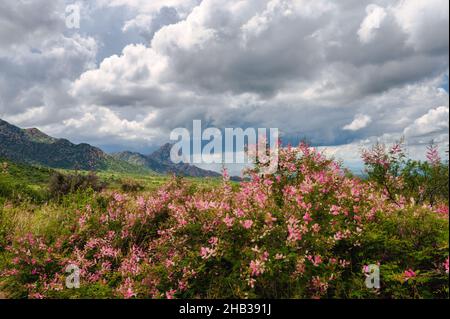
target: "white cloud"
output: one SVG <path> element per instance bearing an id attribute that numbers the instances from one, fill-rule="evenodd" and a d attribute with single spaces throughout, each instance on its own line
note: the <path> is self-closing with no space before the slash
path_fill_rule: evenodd
<path id="1" fill-rule="evenodd" d="M 401 136 L 409 126 L 409 132 L 417 131 L 414 122 L 441 105 L 448 108 L 448 93 L 439 89 L 443 76 L 448 73 L 448 2 L 435 0 L 427 1 L 375 0 L 371 1 L 253 0 L 169 0 L 165 1 L 127 0 L 97 0 L 83 15 L 82 26 L 88 22 L 91 26 L 77 33 L 68 33 L 62 26 L 58 13 L 30 23 L 30 29 L 20 32 L 27 24 L 21 23 L 38 8 L 21 11 L 16 9 L 23 3 L 7 0 L 1 2 L 0 7 L 5 12 L 26 12 L 15 20 L 2 16 L 0 34 L 0 116 L 21 125 L 37 125 L 55 135 L 102 145 L 112 143 L 121 149 L 160 144 L 167 140 L 169 131 L 175 127 L 189 127 L 194 118 L 217 127 L 279 127 L 287 139 L 306 137 L 314 143 L 325 145 L 346 145 L 388 136 Z M 444 131 L 426 133 L 426 138 L 445 138 Z M 108 57 L 94 64 L 98 50 Z M 53 2 L 41 0 L 44 8 L 53 8 Z M 55 12 L 64 5 L 64 0 L 55 1 Z M 17 40 L 3 30 L 17 30 Z M 410 134 L 412 143 L 421 143 L 422 139 Z M 428 130 L 433 128 L 433 121 L 429 121 Z"/>
<path id="2" fill-rule="evenodd" d="M 365 128 L 372 121 L 370 116 L 362 114 L 357 114 L 354 119 L 350 124 L 344 126 L 343 128 L 344 130 L 355 131 Z"/>
<path id="3" fill-rule="evenodd" d="M 419 138 L 421 143 L 426 143 L 430 142 L 433 138 L 439 142 L 448 140 L 449 118 L 449 106 L 441 106 L 434 109 L 429 110 L 426 114 L 416 119 L 412 124 L 408 126 L 404 129 L 404 136 L 410 140 L 414 138 Z"/>
<path id="4" fill-rule="evenodd" d="M 141 14 L 137 16 L 134 19 L 126 21 L 122 29 L 124 33 L 134 28 L 137 29 L 144 29 L 150 26 L 151 26 L 153 20 L 153 16 L 149 15 Z"/>
<path id="5" fill-rule="evenodd" d="M 381 24 L 387 16 L 385 9 L 376 5 L 370 4 L 366 9 L 367 15 L 361 24 L 358 33 L 359 38 L 361 42 L 366 43 L 370 42 L 376 34 L 377 29 L 379 29 Z"/>
<path id="6" fill-rule="evenodd" d="M 354 20 L 354 28 L 342 28 L 348 15 L 339 4 L 325 1 L 236 1 L 206 0 L 197 6 L 179 22 L 162 27 L 153 37 L 149 46 L 131 45 L 125 47 L 121 55 L 105 59 L 97 69 L 86 72 L 73 84 L 72 91 L 73 97 L 90 103 L 112 107 L 132 107 L 155 112 L 155 120 L 148 124 L 160 127 L 161 132 L 180 126 L 189 126 L 193 119 L 201 119 L 215 126 L 263 126 L 278 127 L 288 136 L 307 136 L 315 143 L 339 144 L 348 140 L 403 132 L 404 128 L 435 105 L 448 104 L 448 95 L 440 93 L 434 86 L 449 66 L 440 55 L 417 54 L 409 48 L 409 38 L 393 17 L 393 10 L 399 10 L 395 3 L 375 5 L 360 4 L 361 10 L 367 9 L 366 15 L 355 20 L 357 9 L 351 15 Z M 352 36 L 364 28 L 363 36 L 371 37 L 376 32 L 381 34 L 376 43 L 351 42 Z"/>
<path id="7" fill-rule="evenodd" d="M 351 143 L 341 145 L 321 147 L 319 149 L 327 155 L 343 161 L 346 166 L 357 172 L 362 171 L 363 163 L 360 155 L 362 149 L 368 149 L 373 145 L 378 142 L 390 145 L 405 138 L 405 146 L 408 157 L 418 160 L 426 160 L 426 147 L 432 142 L 437 145 L 443 159 L 448 157 L 445 152 L 448 148 L 449 144 L 449 136 L 448 132 L 449 126 L 449 106 L 442 106 L 430 109 L 427 113 L 417 118 L 401 132 L 385 133 L 378 136 L 371 136 L 365 139 L 358 140 Z"/>
<path id="8" fill-rule="evenodd" d="M 402 28 L 408 35 L 408 43 L 417 50 L 423 51 L 448 50 L 449 38 L 449 1 L 445 0 L 429 0 L 425 1 L 419 0 L 401 0 L 393 8 L 393 12 L 397 21 Z"/>

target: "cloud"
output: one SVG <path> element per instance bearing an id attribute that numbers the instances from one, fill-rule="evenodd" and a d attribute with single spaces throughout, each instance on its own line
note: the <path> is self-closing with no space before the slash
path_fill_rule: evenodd
<path id="1" fill-rule="evenodd" d="M 86 72 L 73 84 L 72 95 L 92 103 L 117 107 L 146 107 L 155 112 L 159 122 L 168 125 L 187 125 L 195 116 L 217 125 L 278 125 L 289 134 L 310 135 L 316 143 L 339 143 L 358 136 L 353 133 L 367 127 L 371 118 L 371 129 L 360 134 L 381 134 L 392 131 L 402 131 L 411 120 L 405 114 L 422 112 L 445 102 L 449 98 L 432 89 L 435 81 L 449 68 L 442 55 L 416 53 L 410 46 L 408 35 L 395 19 L 394 10 L 402 10 L 400 6 L 369 6 L 361 4 L 361 9 L 371 14 L 383 11 L 383 24 L 363 24 L 367 27 L 379 26 L 380 38 L 377 44 L 368 43 L 362 44 L 355 35 L 368 16 L 355 17 L 353 29 L 339 27 L 348 14 L 338 4 L 322 1 L 296 3 L 289 1 L 232 1 L 206 0 L 192 10 L 183 20 L 161 28 L 153 37 L 150 45 L 128 45 L 121 54 L 104 60 L 97 69 Z M 404 118 L 401 124 L 391 120 L 397 111 Z M 340 132 L 342 127 L 347 127 L 348 135 Z M 414 94 L 418 100 L 409 99 L 407 94 Z M 355 119 L 355 113 L 367 116 Z M 419 97 L 421 90 L 428 91 Z"/>
<path id="2" fill-rule="evenodd" d="M 444 142 L 448 141 L 448 137 L 449 123 L 448 119 L 449 117 L 449 106 L 441 106 L 434 109 L 429 110 L 426 114 L 416 119 L 412 124 L 408 126 L 404 129 L 404 133 L 405 137 L 409 140 L 415 139 L 419 139 L 419 143 L 428 143 L 433 139 L 437 142 Z"/>
<path id="3" fill-rule="evenodd" d="M 46 114 L 47 119 L 56 119 L 55 108 L 61 109 L 71 106 L 74 101 L 67 93 L 72 81 L 85 71 L 95 66 L 94 62 L 97 49 L 97 44 L 93 38 L 76 35 L 69 37 L 50 33 L 48 37 L 44 39 L 32 50 L 17 52 L 12 52 L 0 57 L 0 97 L 0 116 L 5 113 L 10 116 L 22 113 L 37 107 L 44 107 L 43 114 Z M 17 124 L 32 124 L 32 118 L 29 122 Z M 34 121 L 39 122 L 39 117 Z"/>
<path id="4" fill-rule="evenodd" d="M 0 56 L 7 54 L 12 50 L 14 51 L 22 49 L 27 46 L 32 46 L 37 45 L 56 29 L 62 28 L 63 21 L 57 12 L 63 8 L 61 3 L 47 0 L 31 1 L 23 1 L 5 0 L 0 3 Z"/>
<path id="5" fill-rule="evenodd" d="M 357 114 L 359 115 L 356 115 L 353 121 L 349 124 L 344 126 L 343 128 L 344 130 L 355 131 L 365 128 L 368 124 L 372 121 L 370 116 L 365 115 L 361 114 Z"/>
<path id="6" fill-rule="evenodd" d="M 163 27 L 153 35 L 151 44 L 141 59 L 145 60 L 150 56 L 160 56 L 168 61 L 161 81 L 194 93 L 223 94 L 229 93 L 237 95 L 251 93 L 266 97 L 282 93 L 294 86 L 304 86 L 305 96 L 326 96 L 335 91 L 338 98 L 354 99 L 369 94 L 382 92 L 390 88 L 441 75 L 448 63 L 444 62 L 445 53 L 440 55 L 416 53 L 410 47 L 410 40 L 404 28 L 394 21 L 394 9 L 389 9 L 389 20 L 385 9 L 372 5 L 370 11 L 361 26 L 354 26 L 366 37 L 370 37 L 374 28 L 378 27 L 383 40 L 373 46 L 353 41 L 354 37 L 349 30 L 337 27 L 345 18 L 337 4 L 323 1 L 307 1 L 299 3 L 288 1 L 233 1 L 205 0 L 199 5 L 183 20 Z M 382 29 L 379 24 L 382 16 L 390 21 Z M 125 54 L 115 63 L 124 64 L 128 58 Z M 150 67 L 156 60 L 145 61 Z M 135 21 L 127 26 L 138 24 L 139 16 Z M 142 18 L 139 24 L 146 24 L 146 19 Z M 402 7 L 396 8 L 397 13 Z M 103 95 L 101 90 L 97 95 Z"/>
<path id="7" fill-rule="evenodd" d="M 393 7 L 393 12 L 397 21 L 401 27 L 408 35 L 408 44 L 418 51 L 435 52 L 439 52 L 448 51 L 449 39 L 449 31 L 448 27 L 449 21 L 449 2 L 441 0 L 431 0 L 427 1 L 415 0 L 403 0 Z"/>
<path id="8" fill-rule="evenodd" d="M 431 109 L 425 114 L 418 117 L 401 132 L 385 133 L 378 136 L 370 136 L 364 139 L 354 141 L 351 143 L 341 145 L 321 147 L 319 149 L 329 156 L 343 161 L 346 166 L 357 172 L 362 172 L 363 167 L 363 163 L 360 156 L 362 149 L 368 149 L 377 142 L 381 143 L 391 145 L 404 139 L 406 151 L 409 157 L 420 160 L 426 160 L 426 147 L 432 142 L 437 145 L 442 158 L 448 158 L 448 154 L 445 153 L 449 145 L 449 137 L 448 133 L 449 125 L 448 119 L 449 113 L 449 106 L 441 106 L 436 108 Z"/>
<path id="9" fill-rule="evenodd" d="M 384 8 L 374 5 L 369 5 L 366 9 L 367 15 L 363 21 L 358 31 L 358 35 L 361 42 L 366 43 L 372 40 L 376 33 L 377 29 L 379 29 L 381 24 L 385 19 L 387 14 Z"/>
<path id="10" fill-rule="evenodd" d="M 201 0 L 153 0 L 151 1 L 145 0 L 97 0 L 96 5 L 100 7 L 120 7 L 130 8 L 135 10 L 141 13 L 152 13 L 160 11 L 163 7 L 175 8 L 181 12 L 189 12 L 190 10 L 201 2 Z"/>
<path id="11" fill-rule="evenodd" d="M 413 136 L 412 132 L 419 132 L 416 121 L 441 106 L 448 108 L 448 93 L 439 88 L 448 70 L 448 2 L 444 0 L 416 1 L 378 0 L 374 1 L 202 0 L 178 0 L 156 1 L 134 0 L 91 1 L 82 18 L 82 29 L 69 34 L 61 25 L 61 17 L 57 14 L 35 21 L 15 40 L 0 31 L 0 75 L 0 116 L 11 119 L 17 124 L 30 125 L 35 121 L 52 134 L 122 149 L 141 147 L 142 151 L 165 142 L 172 128 L 191 126 L 193 119 L 201 119 L 207 126 L 228 127 L 279 127 L 285 140 L 294 140 L 306 137 L 314 144 L 332 147 L 406 135 L 418 146 L 424 138 Z M 429 119 L 427 138 L 445 138 L 445 131 L 433 129 L 440 126 Z M 19 2 L 7 0 L 4 12 L 16 12 L 20 6 Z M 8 30 L 22 30 L 23 26 L 11 19 L 5 18 Z M 49 2 L 43 8 L 57 12 L 65 1 Z M 33 10 L 31 6 L 23 15 L 18 21 L 24 21 Z"/>
<path id="12" fill-rule="evenodd" d="M 70 115 L 75 102 L 67 93 L 72 81 L 88 69 L 95 67 L 95 58 L 98 47 L 94 37 L 83 36 L 76 32 L 69 33 L 65 25 L 65 3 L 60 1 L 43 0 L 35 1 L 20 1 L 5 0 L 0 5 L 0 117 L 10 120 L 19 125 L 34 126 L 57 122 Z"/>
<path id="13" fill-rule="evenodd" d="M 151 14 L 139 14 L 135 17 L 125 22 L 122 31 L 126 33 L 130 31 L 136 30 L 142 37 L 148 41 L 151 41 L 155 33 L 159 30 L 166 25 L 174 24 L 180 21 L 180 17 L 176 9 L 172 7 L 162 7 L 159 11 Z"/>

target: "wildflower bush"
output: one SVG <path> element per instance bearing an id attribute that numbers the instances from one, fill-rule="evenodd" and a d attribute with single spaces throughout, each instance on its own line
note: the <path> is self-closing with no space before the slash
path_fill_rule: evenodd
<path id="1" fill-rule="evenodd" d="M 402 200 L 409 199 L 413 199 L 416 203 L 421 204 L 427 203 L 432 206 L 438 205 L 449 200 L 449 173 L 448 164 L 441 161 L 437 146 L 432 143 L 428 146 L 428 150 L 426 156 L 428 161 L 424 162 L 408 159 L 402 142 L 401 140 L 388 149 L 385 145 L 379 143 L 373 146 L 371 150 L 363 150 L 363 157 L 366 167 L 366 171 L 371 182 L 373 182 L 388 196 L 389 200 L 397 204 L 401 204 Z"/>
<path id="2" fill-rule="evenodd" d="M 346 175 L 339 164 L 306 145 L 280 149 L 278 171 L 273 174 L 260 176 L 258 167 L 248 172 L 250 179 L 236 186 L 225 171 L 222 186 L 204 190 L 178 178 L 173 179 L 155 193 L 145 195 L 103 192 L 99 200 L 76 211 L 58 235 L 30 235 L 11 239 L 6 248 L 3 275 L 4 287 L 16 298 L 347 298 L 448 298 L 448 200 L 438 196 L 433 203 L 408 199 L 400 186 L 402 182 L 396 162 L 387 157 L 386 163 L 376 160 L 376 152 L 367 151 L 364 155 L 370 173 L 367 181 Z M 378 290 L 366 287 L 367 267 L 372 264 L 380 265 L 381 286 Z M 65 268 L 69 265 L 80 267 L 80 289 L 67 289 Z"/>

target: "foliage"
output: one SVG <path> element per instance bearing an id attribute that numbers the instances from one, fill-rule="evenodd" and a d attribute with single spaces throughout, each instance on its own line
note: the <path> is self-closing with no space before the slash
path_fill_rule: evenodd
<path id="1" fill-rule="evenodd" d="M 384 145 L 379 143 L 372 147 L 372 150 L 363 150 L 363 157 L 370 183 L 371 181 L 388 196 L 391 201 L 399 205 L 406 200 L 413 199 L 416 203 L 421 204 L 427 203 L 432 206 L 446 201 L 448 204 L 449 174 L 448 160 L 445 164 L 439 156 L 438 149 L 432 142 L 428 148 L 427 157 L 426 162 L 412 160 L 407 158 L 401 141 L 396 143 L 389 149 Z"/>
<path id="2" fill-rule="evenodd" d="M 3 276 L 5 287 L 13 298 L 314 298 L 448 298 L 448 203 L 435 195 L 433 205 L 424 198 L 421 203 L 405 200 L 403 159 L 395 162 L 389 154 L 380 161 L 368 161 L 369 180 L 365 181 L 347 174 L 340 165 L 302 143 L 298 148 L 287 147 L 280 150 L 279 169 L 274 175 L 258 175 L 259 168 L 249 172 L 250 180 L 237 185 L 231 183 L 226 171 L 221 185 L 205 188 L 176 177 L 153 193 L 136 194 L 120 192 L 91 193 L 75 200 L 78 207 L 65 206 L 72 209 L 71 214 L 60 216 L 58 222 L 27 234 L 10 233 L 6 247 Z M 366 267 L 370 264 L 379 264 L 381 268 L 381 289 L 370 289 L 365 287 Z M 65 288 L 66 266 L 72 264 L 80 268 L 81 288 L 72 290 Z M 377 159 L 366 152 L 365 159 Z M 71 196 L 82 196 L 85 192 L 79 192 Z M 61 225 L 58 230 L 52 227 Z"/>
<path id="3" fill-rule="evenodd" d="M 98 192 L 102 190 L 106 187 L 105 183 L 101 181 L 95 172 L 90 172 L 87 174 L 82 174 L 77 172 L 73 174 L 63 174 L 56 171 L 51 177 L 49 183 L 49 191 L 52 196 L 57 197 L 68 194 L 86 190 L 91 189 Z"/>
<path id="4" fill-rule="evenodd" d="M 144 188 L 144 186 L 138 182 L 132 179 L 125 179 L 127 180 L 123 180 L 121 184 L 121 190 L 124 192 L 138 192 L 143 190 Z"/>
<path id="5" fill-rule="evenodd" d="M 6 199 L 15 203 L 27 202 L 42 203 L 48 198 L 46 191 L 45 193 L 46 184 L 52 172 L 51 169 L 36 167 L 20 164 L 12 163 L 12 162 L 0 159 L 0 206 Z"/>

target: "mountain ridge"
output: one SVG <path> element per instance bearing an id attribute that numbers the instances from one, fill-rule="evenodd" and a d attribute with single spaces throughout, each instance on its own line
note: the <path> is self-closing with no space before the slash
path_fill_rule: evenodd
<path id="1" fill-rule="evenodd" d="M 171 144 L 166 144 L 152 154 L 148 155 L 128 151 L 112 154 L 108 154 L 99 148 L 85 143 L 75 144 L 66 139 L 52 137 L 36 128 L 23 129 L 0 119 L 0 158 L 5 158 L 10 160 L 33 165 L 41 165 L 53 168 L 89 170 L 99 171 L 104 170 L 112 170 L 139 173 L 157 173 L 161 174 L 174 173 L 178 175 L 193 177 L 220 177 L 219 173 L 202 169 L 188 164 L 173 164 L 170 160 L 170 152 Z"/>
<path id="2" fill-rule="evenodd" d="M 133 164 L 151 168 L 153 170 L 159 173 L 173 173 L 179 175 L 194 177 L 219 177 L 222 175 L 213 171 L 202 169 L 193 165 L 184 163 L 174 164 L 170 159 L 170 150 L 173 144 L 167 143 L 149 155 L 144 155 L 140 153 L 127 151 L 110 154 L 116 158 Z"/>

